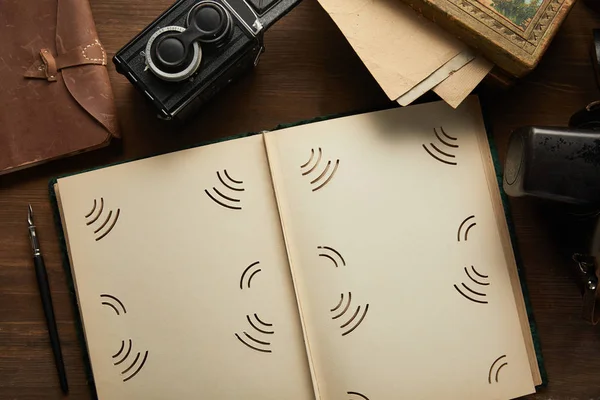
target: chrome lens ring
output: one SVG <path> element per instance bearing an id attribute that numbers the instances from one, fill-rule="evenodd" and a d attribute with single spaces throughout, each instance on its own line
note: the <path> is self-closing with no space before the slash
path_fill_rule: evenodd
<path id="1" fill-rule="evenodd" d="M 166 81 L 175 82 L 181 81 L 187 79 L 195 73 L 201 64 L 202 54 L 201 45 L 197 42 L 193 42 L 193 58 L 189 65 L 183 71 L 171 73 L 161 70 L 152 59 L 152 47 L 155 40 L 165 33 L 174 32 L 184 32 L 186 28 L 178 26 L 168 26 L 163 28 L 162 28 L 155 32 L 148 41 L 145 50 L 145 55 L 146 63 L 151 72 L 159 78 Z"/>

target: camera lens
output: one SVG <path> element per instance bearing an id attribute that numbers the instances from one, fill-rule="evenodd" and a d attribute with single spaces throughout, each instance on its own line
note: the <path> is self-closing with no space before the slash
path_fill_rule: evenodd
<path id="1" fill-rule="evenodd" d="M 223 15 L 218 8 L 207 6 L 198 9 L 195 14 L 193 18 L 194 22 L 197 27 L 201 27 L 205 31 L 211 33 L 215 32 L 219 32 L 222 28 L 224 24 L 225 20 L 223 17 Z"/>
<path id="2" fill-rule="evenodd" d="M 193 7 L 188 14 L 187 19 L 187 26 L 194 28 L 200 33 L 199 41 L 206 43 L 212 43 L 216 44 L 229 36 L 231 29 L 232 23 L 230 14 L 224 6 L 214 1 L 209 0 L 200 2 Z"/>
<path id="3" fill-rule="evenodd" d="M 176 67 L 185 61 L 185 48 L 182 42 L 176 38 L 171 36 L 166 36 L 158 39 L 155 48 L 157 59 L 165 66 L 171 66 Z"/>
<path id="4" fill-rule="evenodd" d="M 147 44 L 145 51 L 146 63 L 154 75 L 163 80 L 175 82 L 185 80 L 195 73 L 201 63 L 202 53 L 199 43 L 195 41 L 191 46 L 191 51 L 187 51 L 183 42 L 179 37 L 185 28 L 178 26 L 169 26 L 159 30 L 152 35 Z"/>

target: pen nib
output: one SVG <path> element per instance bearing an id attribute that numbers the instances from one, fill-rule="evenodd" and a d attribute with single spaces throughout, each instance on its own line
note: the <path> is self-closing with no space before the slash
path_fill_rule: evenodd
<path id="1" fill-rule="evenodd" d="M 28 206 L 28 218 L 27 216 L 28 223 L 31 227 L 33 224 L 33 211 L 30 203 Z"/>

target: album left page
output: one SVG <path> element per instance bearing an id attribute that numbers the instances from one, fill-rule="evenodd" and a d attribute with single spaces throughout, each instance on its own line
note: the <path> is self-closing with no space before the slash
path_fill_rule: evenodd
<path id="1" fill-rule="evenodd" d="M 305 347 L 262 135 L 257 135 L 117 165 L 60 179 L 55 185 L 87 347 L 99 399 L 258 399 L 311 400 L 314 394 Z"/>

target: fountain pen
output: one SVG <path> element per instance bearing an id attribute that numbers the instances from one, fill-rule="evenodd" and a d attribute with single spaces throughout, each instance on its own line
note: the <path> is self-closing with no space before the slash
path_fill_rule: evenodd
<path id="1" fill-rule="evenodd" d="M 55 363 L 59 377 L 60 385 L 63 393 L 68 394 L 68 386 L 58 333 L 52 302 L 51 293 L 49 285 L 47 273 L 41 252 L 35 226 L 33 219 L 33 211 L 31 205 L 28 206 L 28 224 L 29 234 L 33 255 L 35 270 L 42 303 L 44 311 Z"/>

